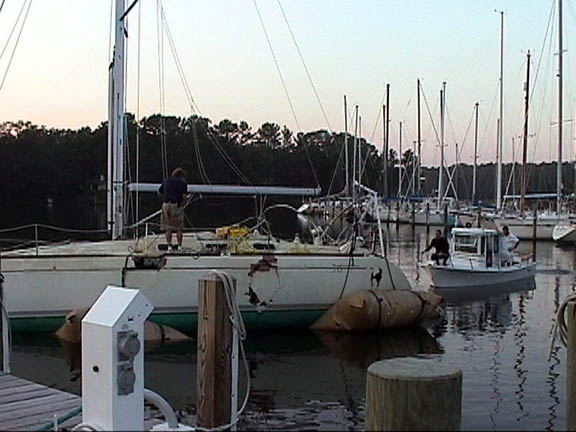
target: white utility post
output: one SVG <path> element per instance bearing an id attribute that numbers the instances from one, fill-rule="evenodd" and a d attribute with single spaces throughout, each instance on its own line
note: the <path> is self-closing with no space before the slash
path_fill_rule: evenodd
<path id="1" fill-rule="evenodd" d="M 83 319 L 82 324 L 82 390 L 83 424 L 98 428 L 95 430 L 143 430 L 144 424 L 144 322 L 153 309 L 153 305 L 139 290 L 108 286 Z"/>

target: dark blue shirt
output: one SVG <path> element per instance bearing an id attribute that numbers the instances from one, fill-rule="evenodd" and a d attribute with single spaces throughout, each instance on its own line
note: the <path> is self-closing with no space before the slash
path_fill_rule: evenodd
<path id="1" fill-rule="evenodd" d="M 159 193 L 163 196 L 163 202 L 176 203 L 181 207 L 183 200 L 183 198 L 187 191 L 187 184 L 183 179 L 171 176 L 165 179 L 159 189 Z"/>

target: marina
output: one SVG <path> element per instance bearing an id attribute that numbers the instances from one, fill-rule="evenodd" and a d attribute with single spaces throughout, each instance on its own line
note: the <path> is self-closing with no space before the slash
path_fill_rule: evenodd
<path id="1" fill-rule="evenodd" d="M 343 4 L 253 2 L 248 6 L 232 1 L 174 3 L 169 0 L 109 0 L 109 10 L 93 3 L 60 11 L 65 23 L 46 31 L 32 18 L 33 43 L 23 42 L 28 70 L 64 65 L 21 89 L 22 68 L 4 92 L 11 115 L 33 118 L 36 104 L 55 127 L 9 118 L 0 123 L 0 197 L 7 206 L 0 216 L 0 430 L 102 430 L 199 431 L 252 430 L 575 430 L 576 421 L 576 138 L 567 41 L 575 40 L 576 18 L 571 0 L 549 0 L 549 10 L 538 4 L 501 10 L 475 4 L 411 8 L 368 0 L 358 12 Z M 0 30 L 2 91 L 32 7 L 32 0 L 0 4 L 0 19 L 12 20 L 12 30 Z M 40 56 L 47 41 L 69 53 L 65 62 Z M 283 30 L 297 57 L 289 57 L 276 32 Z M 303 83 L 310 89 L 321 116 L 312 113 Z M 429 26 L 426 22 L 444 10 L 446 25 Z M 108 15 L 108 33 L 87 24 L 84 14 L 103 28 Z M 38 80 L 49 92 L 65 86 L 49 99 L 36 85 Z M 46 22 L 61 19 L 41 5 Z M 296 64 L 302 65 L 306 80 L 296 79 Z M 53 37 L 62 30 L 67 34 L 61 45 Z M 389 29 L 386 44 L 380 42 L 383 28 Z M 419 30 L 405 33 L 420 17 Z"/>
<path id="2" fill-rule="evenodd" d="M 538 245 L 536 287 L 512 286 L 480 292 L 469 290 L 450 295 L 446 293 L 445 320 L 424 329 L 412 328 L 362 334 L 318 334 L 305 330 L 249 333 L 246 348 L 252 375 L 252 390 L 243 425 L 248 429 L 298 430 L 304 427 L 363 430 L 366 368 L 376 360 L 404 356 L 433 359 L 459 367 L 463 372 L 462 430 L 498 430 L 503 429 L 564 430 L 566 420 L 566 350 L 556 343 L 548 359 L 555 313 L 561 302 L 576 286 L 576 259 L 573 251 L 559 248 L 547 242 Z M 14 338 L 13 374 L 52 387 L 80 395 L 80 382 L 74 348 L 47 335 L 16 334 Z M 146 386 L 163 395 L 175 409 L 181 421 L 193 424 L 197 397 L 194 390 L 196 363 L 196 344 L 193 340 L 154 349 L 146 354 Z M 418 255 L 426 243 L 426 230 L 417 229 L 414 236 L 409 226 L 389 230 L 389 257 L 400 266 L 416 289 L 428 290 L 430 282 L 419 265 Z M 530 252 L 530 244 L 520 243 L 520 252 Z M 34 367 L 40 361 L 46 368 Z M 314 371 L 314 379 L 310 379 L 310 371 Z M 535 345 L 546 349 L 532 349 Z"/>

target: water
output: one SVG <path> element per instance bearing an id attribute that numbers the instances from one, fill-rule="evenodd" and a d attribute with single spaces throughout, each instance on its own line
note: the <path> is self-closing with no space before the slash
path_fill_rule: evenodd
<path id="1" fill-rule="evenodd" d="M 315 334 L 309 330 L 255 333 L 248 335 L 247 348 L 252 390 L 242 428 L 266 430 L 363 430 L 366 369 L 375 360 L 400 356 L 415 356 L 446 362 L 463 369 L 463 408 L 462 429 L 468 430 L 565 430 L 566 390 L 566 350 L 557 344 L 548 355 L 555 313 L 565 296 L 573 291 L 576 283 L 576 253 L 571 249 L 561 249 L 550 243 L 539 243 L 537 253 L 536 290 L 526 290 L 525 286 L 508 287 L 504 292 L 495 289 L 484 296 L 468 292 L 446 304 L 446 318 L 423 329 L 408 329 L 377 334 L 351 335 Z M 80 393 L 78 346 L 65 346 L 50 336 L 16 335 L 14 339 L 13 373 L 18 376 L 75 393 Z M 196 399 L 196 345 L 193 341 L 152 349 L 146 355 L 146 386 L 160 393 L 177 409 L 181 420 L 193 422 Z M 429 290 L 428 278 L 418 267 L 418 258 L 426 243 L 426 230 L 390 225 L 388 255 L 406 274 L 417 290 Z M 518 249 L 522 253 L 531 253 L 529 242 L 523 242 Z"/>

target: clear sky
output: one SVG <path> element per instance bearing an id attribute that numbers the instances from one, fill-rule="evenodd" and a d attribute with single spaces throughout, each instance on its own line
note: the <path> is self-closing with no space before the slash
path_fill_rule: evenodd
<path id="1" fill-rule="evenodd" d="M 500 16 L 495 10 L 505 10 L 504 118 L 505 160 L 512 159 L 512 139 L 516 144 L 517 159 L 523 119 L 523 92 L 527 49 L 532 51 L 532 85 L 534 89 L 531 115 L 529 160 L 556 159 L 557 126 L 549 124 L 557 118 L 557 11 L 552 0 L 280 0 L 325 109 L 332 130 L 343 131 L 343 94 L 347 95 L 350 107 L 359 104 L 363 135 L 380 147 L 382 125 L 377 123 L 386 83 L 391 85 L 390 120 L 390 146 L 398 148 L 398 122 L 404 122 L 404 148 L 416 140 L 416 79 L 420 77 L 432 118 L 439 128 L 439 92 L 443 82 L 447 83 L 446 155 L 449 163 L 454 162 L 455 142 L 463 149 L 461 160 L 471 163 L 473 152 L 473 125 L 469 127 L 475 102 L 480 102 L 479 161 L 494 161 L 498 100 Z M 95 126 L 106 119 L 111 0 L 34 0 L 10 69 L 0 93 L 0 121 L 27 120 L 47 126 L 66 127 Z M 162 0 L 166 17 L 193 95 L 203 115 L 217 122 L 226 117 L 236 122 L 246 120 L 255 130 L 265 121 L 272 121 L 298 131 L 252 0 Z M 258 5 L 272 43 L 302 131 L 328 128 L 289 33 L 277 0 L 257 0 Z M 137 112 L 138 13 L 141 14 L 141 47 L 140 116 L 160 111 L 156 0 L 141 0 L 141 11 L 136 7 L 129 18 L 128 111 Z M 564 0 L 565 82 L 564 119 L 571 119 L 576 105 L 573 74 L 575 64 L 573 52 L 576 39 L 576 1 Z M 164 44 L 166 114 L 191 115 L 167 40 Z M 427 106 L 422 100 L 423 163 L 438 164 L 439 150 Z M 0 14 L 0 46 L 4 46 L 25 0 L 8 0 Z M 564 123 L 565 158 L 573 158 L 573 124 Z M 0 78 L 4 76 L 17 30 L 0 61 Z M 554 18 L 548 29 L 551 10 Z"/>

